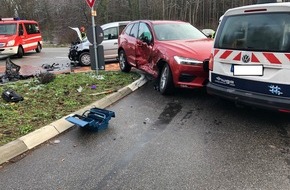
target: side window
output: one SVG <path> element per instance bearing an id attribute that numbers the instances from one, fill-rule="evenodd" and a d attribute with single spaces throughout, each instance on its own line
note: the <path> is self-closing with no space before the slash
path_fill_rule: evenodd
<path id="1" fill-rule="evenodd" d="M 19 36 L 22 36 L 24 33 L 23 25 L 20 23 L 19 26 Z"/>
<path id="2" fill-rule="evenodd" d="M 35 31 L 36 33 L 40 33 L 39 26 L 37 24 L 33 24 L 33 27 L 35 27 Z"/>
<path id="3" fill-rule="evenodd" d="M 128 25 L 128 26 L 125 31 L 126 34 L 129 35 L 131 30 L 133 26 L 133 24 L 132 24 Z"/>
<path id="4" fill-rule="evenodd" d="M 120 35 L 126 26 L 127 25 L 120 25 L 119 28 L 119 35 Z"/>
<path id="5" fill-rule="evenodd" d="M 39 28 L 37 24 L 30 23 L 26 23 L 24 24 L 27 34 L 35 34 L 40 33 Z"/>
<path id="6" fill-rule="evenodd" d="M 104 31 L 104 40 L 107 40 L 118 39 L 118 34 L 117 27 L 112 27 L 114 28 L 109 28 L 105 30 Z"/>
<path id="7" fill-rule="evenodd" d="M 139 23 L 135 23 L 129 35 L 133 37 L 137 38 L 138 30 Z"/>
<path id="8" fill-rule="evenodd" d="M 152 40 L 152 36 L 150 31 L 147 25 L 148 24 L 142 23 L 140 23 L 139 28 L 138 39 L 143 40 L 141 41 L 147 40 L 145 41 L 150 41 Z"/>

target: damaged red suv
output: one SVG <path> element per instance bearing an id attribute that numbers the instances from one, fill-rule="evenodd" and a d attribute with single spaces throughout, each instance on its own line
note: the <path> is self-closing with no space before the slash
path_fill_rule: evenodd
<path id="1" fill-rule="evenodd" d="M 213 45 L 213 40 L 208 38 L 200 31 L 194 27 L 190 23 L 179 21 L 160 21 L 140 20 L 129 23 L 118 38 L 118 42 L 119 46 L 118 51 L 120 69 L 124 72 L 129 72 L 132 67 L 142 70 L 158 79 L 158 83 L 157 87 L 161 94 L 171 94 L 176 87 L 187 88 L 197 88 L 202 87 L 208 82 L 208 63 Z"/>

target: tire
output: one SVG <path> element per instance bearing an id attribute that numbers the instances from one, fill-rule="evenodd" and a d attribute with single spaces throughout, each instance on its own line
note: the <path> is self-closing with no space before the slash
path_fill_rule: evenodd
<path id="1" fill-rule="evenodd" d="M 90 66 L 91 65 L 90 54 L 89 52 L 83 52 L 79 57 L 79 61 L 80 65 L 85 66 Z"/>
<path id="2" fill-rule="evenodd" d="M 22 47 L 20 45 L 18 49 L 17 56 L 18 58 L 22 58 L 24 54 L 24 51 Z"/>
<path id="3" fill-rule="evenodd" d="M 37 48 L 34 50 L 38 53 L 40 53 L 42 48 L 40 44 L 38 42 Z"/>
<path id="4" fill-rule="evenodd" d="M 172 74 L 171 70 L 168 64 L 166 63 L 163 67 L 161 71 L 160 77 L 159 80 L 159 90 L 162 95 L 168 95 L 173 93 L 174 89 Z"/>
<path id="5" fill-rule="evenodd" d="M 120 69 L 122 72 L 126 72 L 127 73 L 131 71 L 131 68 L 132 66 L 128 64 L 125 52 L 123 51 L 125 50 L 120 50 L 118 58 L 119 58 L 119 65 Z"/>

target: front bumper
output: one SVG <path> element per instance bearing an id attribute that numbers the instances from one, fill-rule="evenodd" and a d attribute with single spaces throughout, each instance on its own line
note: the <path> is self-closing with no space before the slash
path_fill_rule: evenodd
<path id="1" fill-rule="evenodd" d="M 4 47 L 6 48 L 2 47 L 0 49 L 0 55 L 13 55 L 17 54 L 18 50 L 18 46 L 13 46 L 15 47 Z"/>
<path id="2" fill-rule="evenodd" d="M 68 58 L 72 61 L 78 61 L 79 59 L 79 54 L 77 50 L 75 49 L 70 49 L 68 54 Z"/>
<path id="3" fill-rule="evenodd" d="M 175 64 L 177 65 L 173 70 L 173 77 L 175 81 L 175 83 L 174 81 L 176 87 L 185 88 L 199 88 L 203 87 L 207 84 L 208 80 L 208 62 L 207 60 L 201 65 L 187 65 Z"/>

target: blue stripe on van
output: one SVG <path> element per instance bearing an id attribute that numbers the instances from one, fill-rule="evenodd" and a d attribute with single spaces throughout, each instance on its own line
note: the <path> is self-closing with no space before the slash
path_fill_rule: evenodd
<path id="1" fill-rule="evenodd" d="M 280 97 L 290 97 L 290 85 L 271 83 L 256 81 L 249 80 L 238 78 L 230 77 L 213 73 L 211 73 L 211 79 L 212 83 L 224 86 L 230 88 L 232 88 L 251 92 Z"/>

